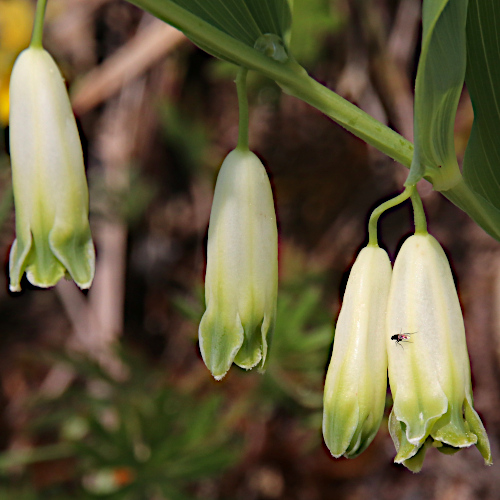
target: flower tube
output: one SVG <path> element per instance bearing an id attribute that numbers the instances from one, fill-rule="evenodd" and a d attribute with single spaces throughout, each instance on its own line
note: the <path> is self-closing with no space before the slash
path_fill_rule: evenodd
<path id="1" fill-rule="evenodd" d="M 384 337 L 385 332 L 386 310 L 392 271 L 390 261 L 386 252 L 377 246 L 368 246 L 361 251 L 354 264 L 348 280 L 343 302 L 336 327 L 332 356 L 327 374 L 324 393 L 323 436 L 332 455 L 337 458 L 343 455 L 349 458 L 354 458 L 367 448 L 377 433 L 382 419 L 385 405 L 387 384 L 387 358 Z"/>
<path id="2" fill-rule="evenodd" d="M 67 272 L 80 288 L 89 288 L 94 274 L 94 250 L 88 220 L 88 193 L 81 146 L 76 124 L 62 76 L 52 57 L 41 47 L 31 46 L 18 57 L 12 72 L 10 86 L 10 146 L 16 217 L 16 237 L 10 253 L 10 290 L 19 292 L 21 278 L 25 270 L 29 282 L 40 287 L 54 286 Z"/>
<path id="3" fill-rule="evenodd" d="M 397 450 L 395 462 L 402 463 L 415 472 L 420 470 L 427 447 L 433 446 L 446 454 L 476 444 L 487 464 L 491 464 L 491 454 L 488 439 L 482 423 L 473 406 L 469 361 L 467 351 L 463 318 L 449 263 L 445 254 L 438 242 L 428 234 L 416 234 L 406 240 L 397 257 L 392 278 L 387 317 L 387 343 L 390 385 L 394 403 L 389 422 L 389 429 Z"/>
<path id="4" fill-rule="evenodd" d="M 249 151 L 236 149 L 227 156 L 223 163 L 217 179 L 209 225 L 205 290 L 206 310 L 202 318 L 199 329 L 200 348 L 204 362 L 217 380 L 222 379 L 233 362 L 245 369 L 264 366 L 275 320 L 278 276 L 277 251 L 277 230 L 272 191 L 266 171 L 257 156 Z"/>

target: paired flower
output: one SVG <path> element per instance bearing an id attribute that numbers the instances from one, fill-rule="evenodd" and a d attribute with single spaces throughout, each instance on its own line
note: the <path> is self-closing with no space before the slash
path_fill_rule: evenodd
<path id="1" fill-rule="evenodd" d="M 324 396 L 323 433 L 326 444 L 334 457 L 344 456 L 354 458 L 366 449 L 376 435 L 382 419 L 385 405 L 387 382 L 387 356 L 384 342 L 386 311 L 392 272 L 390 261 L 386 251 L 377 247 L 366 247 L 361 251 L 354 264 L 350 274 L 336 328 L 333 352 L 326 379 Z"/>
<path id="2" fill-rule="evenodd" d="M 229 154 L 223 163 L 217 179 L 209 225 L 205 290 L 206 310 L 202 318 L 199 329 L 200 348 L 204 362 L 217 380 L 222 379 L 233 362 L 243 368 L 264 367 L 275 321 L 278 277 L 276 219 L 271 188 L 267 174 L 260 160 L 252 152 L 235 149 Z"/>
<path id="3" fill-rule="evenodd" d="M 383 413 L 386 385 L 386 351 L 388 359 L 389 378 L 394 404 L 389 420 L 389 429 L 397 451 L 395 462 L 402 463 L 415 473 L 421 469 L 426 449 L 431 446 L 446 454 L 473 445 L 477 446 L 487 464 L 491 464 L 491 453 L 485 429 L 473 406 L 470 370 L 463 318 L 449 263 L 441 247 L 428 233 L 412 235 L 403 245 L 397 257 L 391 279 L 390 263 L 384 251 L 376 247 L 368 247 L 362 250 L 351 271 L 336 329 L 332 358 L 325 385 L 323 430 L 325 441 L 334 456 L 354 457 L 367 447 L 377 431 Z"/>
<path id="4" fill-rule="evenodd" d="M 395 402 L 389 420 L 389 429 L 397 450 L 396 463 L 402 463 L 413 471 L 420 470 L 427 447 L 432 446 L 445 453 L 450 453 L 475 444 L 489 465 L 492 461 L 487 435 L 480 419 L 473 407 L 470 369 L 462 314 L 449 263 L 445 254 L 438 242 L 428 234 L 423 235 L 417 234 L 408 238 L 402 247 L 395 262 L 387 313 L 387 344 L 390 387 Z M 399 345 L 390 339 L 391 334 L 410 333 L 411 343 Z"/>
<path id="5" fill-rule="evenodd" d="M 62 76 L 52 57 L 42 48 L 32 46 L 21 53 L 14 66 L 10 84 L 10 145 L 16 217 L 16 237 L 10 253 L 10 290 L 19 292 L 21 278 L 25 271 L 29 281 L 36 286 L 45 287 L 54 286 L 67 272 L 80 288 L 89 288 L 93 278 L 95 263 L 94 248 L 88 223 L 88 193 L 81 146 L 76 124 Z"/>

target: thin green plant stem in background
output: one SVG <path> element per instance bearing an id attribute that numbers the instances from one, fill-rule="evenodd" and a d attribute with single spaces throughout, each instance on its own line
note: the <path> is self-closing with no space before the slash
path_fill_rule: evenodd
<path id="1" fill-rule="evenodd" d="M 372 213 L 370 217 L 368 227 L 369 239 L 368 246 L 373 247 L 378 247 L 377 225 L 380 216 L 387 210 L 391 208 L 400 204 L 409 198 L 412 194 L 415 187 L 413 186 L 407 186 L 403 192 L 397 196 L 383 203 L 376 208 Z"/>
<path id="2" fill-rule="evenodd" d="M 54 460 L 71 457 L 75 455 L 74 447 L 70 444 L 66 443 L 59 443 L 55 444 L 49 445 L 23 450 L 16 450 L 10 451 L 0 454 L 0 471 L 13 467 L 32 464 L 34 463 Z"/>
<path id="3" fill-rule="evenodd" d="M 44 22 L 47 0 L 37 0 L 36 10 L 33 31 L 31 40 L 30 45 L 31 47 L 42 48 L 42 43 Z"/>
<path id="4" fill-rule="evenodd" d="M 241 67 L 238 72 L 235 82 L 236 82 L 239 110 L 239 123 L 238 142 L 237 149 L 244 151 L 248 151 L 249 145 L 249 112 L 248 107 L 247 84 L 246 84 L 248 69 Z"/>
<path id="5" fill-rule="evenodd" d="M 425 214 L 420 196 L 415 186 L 411 195 L 411 200 L 413 208 L 414 214 L 415 234 L 426 235 L 427 233 L 427 223 Z"/>

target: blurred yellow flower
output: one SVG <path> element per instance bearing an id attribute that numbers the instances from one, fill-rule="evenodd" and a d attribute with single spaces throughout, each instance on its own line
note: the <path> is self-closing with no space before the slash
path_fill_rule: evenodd
<path id="1" fill-rule="evenodd" d="M 34 5 L 28 0 L 0 0 L 0 126 L 4 126 L 8 124 L 9 111 L 9 79 L 13 64 L 16 58 L 21 51 L 27 47 L 30 41 L 34 15 Z"/>
<path id="2" fill-rule="evenodd" d="M 4 126 L 8 124 L 9 112 L 9 77 L 5 78 L 0 78 L 0 127 Z"/>

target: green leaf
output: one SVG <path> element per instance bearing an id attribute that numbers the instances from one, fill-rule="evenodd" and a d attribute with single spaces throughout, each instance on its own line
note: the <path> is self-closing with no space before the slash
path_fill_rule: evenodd
<path id="1" fill-rule="evenodd" d="M 435 188 L 439 190 L 446 189 L 458 181 L 460 175 L 454 147 L 454 123 L 456 111 L 465 76 L 466 64 L 466 34 L 467 0 L 425 0 L 423 6 L 423 25 L 422 48 L 417 74 L 415 93 L 415 149 L 409 178 L 407 184 L 414 184 L 425 175 L 431 178 Z"/>
<path id="2" fill-rule="evenodd" d="M 469 0 L 469 5 L 467 23 L 467 65 L 466 82 L 471 98 L 474 110 L 474 121 L 463 164 L 463 173 L 466 184 L 475 192 L 500 209 L 500 142 L 498 138 L 500 127 L 500 2 L 496 0 Z"/>
<path id="3" fill-rule="evenodd" d="M 475 222 L 494 238 L 500 241 L 500 210 L 497 208 L 485 198 L 470 188 L 462 177 L 450 190 L 440 192 L 458 207 L 468 214 Z"/>
<path id="4" fill-rule="evenodd" d="M 288 45 L 291 33 L 291 0 L 171 0 L 178 6 L 208 23 L 220 31 L 249 46 L 254 48 L 257 41 L 265 35 L 275 35 L 284 45 Z M 217 56 L 214 51 L 190 32 L 185 31 L 186 35 L 205 50 Z M 179 26 L 180 30 L 184 26 Z"/>
<path id="5" fill-rule="evenodd" d="M 466 35 L 467 39 L 467 69 L 465 79 L 471 98 L 474 110 L 474 121 L 463 164 L 463 178 L 448 190 L 441 193 L 466 212 L 489 234 L 500 241 L 500 172 L 498 168 L 500 157 L 500 144 L 496 138 L 500 125 L 500 5 L 496 0 L 469 0 Z"/>

